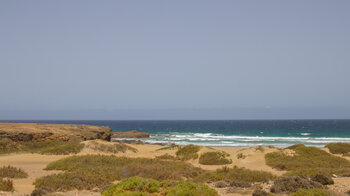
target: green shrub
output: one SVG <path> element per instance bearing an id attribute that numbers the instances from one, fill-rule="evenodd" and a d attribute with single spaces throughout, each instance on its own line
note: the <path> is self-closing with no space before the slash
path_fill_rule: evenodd
<path id="1" fill-rule="evenodd" d="M 136 153 L 138 150 L 126 144 L 122 143 L 105 143 L 96 141 L 92 141 L 87 144 L 88 149 L 89 148 L 98 151 L 109 153 L 117 153 L 121 152 L 124 153 L 128 150 L 129 150 Z"/>
<path id="2" fill-rule="evenodd" d="M 176 185 L 165 191 L 165 195 L 168 196 L 212 196 L 216 196 L 218 195 L 216 191 L 203 184 L 199 183 L 195 183 L 189 182 L 180 181 L 180 182 L 176 184 Z"/>
<path id="3" fill-rule="evenodd" d="M 46 168 L 46 170 L 62 170 L 66 172 L 60 174 L 52 175 L 37 179 L 35 183 L 35 188 L 43 188 L 52 191 L 58 191 L 56 190 L 64 191 L 76 189 L 81 190 L 89 190 L 95 187 L 101 188 L 105 187 L 108 183 L 128 177 L 137 176 L 159 180 L 164 180 L 168 179 L 173 180 L 179 180 L 185 178 L 192 178 L 202 173 L 202 169 L 194 167 L 188 163 L 176 161 L 166 161 L 157 159 L 137 158 L 132 158 L 98 155 L 85 155 L 83 156 L 73 156 L 50 163 Z"/>
<path id="4" fill-rule="evenodd" d="M 66 141 L 56 140 L 48 140 L 50 141 L 34 142 L 27 142 L 23 145 L 25 145 L 25 151 L 33 153 L 45 154 L 60 155 L 74 154 L 78 153 L 83 149 L 84 145 L 84 144 L 77 142 Z"/>
<path id="5" fill-rule="evenodd" d="M 4 166 L 0 168 L 0 178 L 27 178 L 28 176 L 28 174 L 21 169 L 11 166 Z"/>
<path id="6" fill-rule="evenodd" d="M 350 162 L 345 159 L 330 154 L 318 148 L 314 147 L 307 147 L 301 144 L 297 145 L 294 145 L 288 148 L 295 151 L 295 154 L 292 156 L 287 155 L 282 152 L 275 152 L 269 153 L 265 155 L 266 164 L 277 169 L 290 171 L 286 175 L 305 175 L 309 176 L 319 174 L 328 175 L 335 174 L 339 175 L 344 176 L 350 175 Z"/>
<path id="7" fill-rule="evenodd" d="M 164 184 L 156 180 L 149 179 L 145 179 L 137 176 L 133 177 L 132 177 L 124 179 L 117 184 L 111 186 L 102 193 L 102 196 L 107 196 L 120 195 L 134 193 L 144 194 L 146 195 L 149 193 L 154 193 L 159 191 L 164 186 L 166 187 L 165 182 Z"/>
<path id="8" fill-rule="evenodd" d="M 276 178 L 276 176 L 275 176 L 269 172 L 252 170 L 244 168 L 239 168 L 235 166 L 231 168 L 224 166 L 224 167 L 215 171 L 206 172 L 201 175 L 196 177 L 196 180 L 201 181 L 209 180 L 214 181 L 228 180 L 231 181 L 252 182 L 262 182 L 266 180 L 271 180 Z"/>
<path id="9" fill-rule="evenodd" d="M 346 154 L 350 152 L 350 144 L 346 143 L 330 143 L 325 146 L 326 147 L 327 147 L 331 153 L 336 154 Z"/>
<path id="10" fill-rule="evenodd" d="M 202 154 L 201 155 L 199 159 L 199 163 L 205 165 L 218 165 L 231 164 L 233 160 L 225 158 L 229 156 L 229 154 L 224 152 L 207 152 Z"/>
<path id="11" fill-rule="evenodd" d="M 12 180 L 6 179 L 8 180 L 4 179 L 1 179 L 0 177 L 0 191 L 5 191 L 9 192 L 10 191 L 14 191 L 13 183 Z"/>
<path id="12" fill-rule="evenodd" d="M 236 155 L 237 159 L 245 159 L 246 157 L 243 153 L 239 153 Z"/>
<path id="13" fill-rule="evenodd" d="M 176 151 L 176 155 L 179 159 L 184 160 L 196 159 L 198 158 L 198 154 L 196 153 L 200 150 L 200 146 L 198 146 L 190 144 L 191 145 L 182 146 L 184 147 L 179 147 L 177 153 Z"/>
<path id="14" fill-rule="evenodd" d="M 326 190 L 322 189 L 301 189 L 296 192 L 289 195 L 290 196 L 328 196 L 330 195 Z"/>
<path id="15" fill-rule="evenodd" d="M 216 191 L 210 188 L 205 185 L 200 183 L 196 183 L 180 181 L 163 181 L 161 182 L 156 180 L 146 179 L 138 177 L 130 177 L 132 178 L 123 179 L 122 181 L 115 185 L 110 186 L 109 188 L 102 193 L 102 196 L 132 196 L 130 195 L 136 196 L 140 196 L 153 194 L 155 195 L 176 196 L 217 196 Z"/>

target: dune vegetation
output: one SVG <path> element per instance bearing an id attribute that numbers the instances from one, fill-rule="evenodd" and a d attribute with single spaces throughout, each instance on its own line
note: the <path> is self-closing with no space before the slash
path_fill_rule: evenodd
<path id="1" fill-rule="evenodd" d="M 116 195 L 120 196 L 143 195 L 157 195 L 174 196 L 180 195 L 203 196 L 216 196 L 218 195 L 216 191 L 203 184 L 199 183 L 195 183 L 182 181 L 159 181 L 151 179 L 145 179 L 140 177 L 134 176 L 136 177 L 132 177 L 124 179 L 117 184 L 111 186 L 102 193 L 102 196 L 112 196 Z"/>
<path id="2" fill-rule="evenodd" d="M 81 190 L 89 190 L 95 187 L 102 188 L 108 185 L 114 181 L 129 177 L 136 176 L 158 180 L 180 180 L 183 178 L 192 178 L 202 172 L 202 170 L 184 162 L 174 161 L 165 161 L 157 159 L 137 158 L 132 158 L 98 155 L 87 155 L 83 156 L 73 156 L 50 163 L 46 168 L 46 170 L 61 170 L 66 172 L 58 174 L 51 175 L 40 178 L 36 180 L 35 185 L 36 188 L 44 188 L 53 191 L 58 191 L 56 190 L 64 191 L 76 189 Z"/>
<path id="3" fill-rule="evenodd" d="M 28 174 L 22 170 L 18 168 L 11 166 L 4 166 L 0 168 L 0 191 L 14 191 L 13 181 L 10 179 L 8 178 L 27 178 L 28 176 Z M 7 179 L 4 179 L 5 178 Z"/>
<path id="4" fill-rule="evenodd" d="M 52 140 L 36 142 L 15 142 L 9 139 L 0 139 L 0 154 L 5 154 L 14 153 L 25 152 L 42 154 L 61 155 L 74 154 L 78 153 L 83 149 L 84 145 L 83 143 L 72 141 Z"/>
<path id="5" fill-rule="evenodd" d="M 23 150 L 27 152 L 42 154 L 61 155 L 74 154 L 78 153 L 83 149 L 84 145 L 83 143 L 72 141 L 51 140 L 47 140 L 49 141 L 35 142 L 28 142 L 21 144 L 24 146 Z"/>
<path id="6" fill-rule="evenodd" d="M 0 191 L 8 191 L 6 192 L 14 191 L 13 181 L 9 179 L 4 179 L 0 178 Z"/>
<path id="7" fill-rule="evenodd" d="M 231 164 L 233 160 L 226 158 L 230 156 L 228 153 L 221 151 L 215 151 L 213 152 L 207 152 L 200 155 L 199 159 L 199 163 L 205 165 L 218 165 Z"/>
<path id="8" fill-rule="evenodd" d="M 338 142 L 340 143 L 330 143 L 325 146 L 327 148 L 328 148 L 331 153 L 336 154 L 344 154 L 342 155 L 349 154 L 350 152 L 350 144 L 346 143 L 342 143 Z"/>
<path id="9" fill-rule="evenodd" d="M 185 179 L 196 182 L 201 182 L 227 180 L 233 180 L 247 182 L 261 182 L 268 179 L 276 178 L 270 172 L 256 171 L 236 167 L 219 169 L 215 171 L 207 171 L 182 161 L 168 161 L 157 158 L 153 159 L 145 158 L 132 158 L 102 155 L 85 155 L 83 156 L 72 156 L 51 163 L 44 169 L 49 170 L 60 170 L 64 172 L 47 176 L 37 179 L 34 184 L 37 189 L 44 189 L 50 191 L 89 190 L 96 188 L 103 188 L 109 185 L 114 181 L 136 176 L 148 179 L 162 181 L 166 180 L 177 181 Z"/>
<path id="10" fill-rule="evenodd" d="M 22 169 L 11 166 L 4 166 L 0 168 L 0 178 L 27 178 L 28 176 L 28 174 L 22 170 Z"/>
<path id="11" fill-rule="evenodd" d="M 244 168 L 240 168 L 236 166 L 234 166 L 231 168 L 225 166 L 221 168 L 214 171 L 207 171 L 196 177 L 196 180 L 200 181 L 204 181 L 208 180 L 213 181 L 219 181 L 226 180 L 231 181 L 252 182 L 262 182 L 266 180 L 272 180 L 276 178 L 276 176 L 275 176 L 269 172 L 253 170 L 248 169 Z"/>
<path id="12" fill-rule="evenodd" d="M 194 145 L 190 144 L 191 145 L 181 146 L 183 147 L 178 147 L 178 149 L 176 153 L 176 156 L 180 159 L 186 161 L 186 160 L 197 159 L 199 155 L 198 154 L 199 151 L 201 147 L 199 146 Z"/>
<path id="13" fill-rule="evenodd" d="M 269 153 L 265 155 L 266 164 L 277 169 L 290 171 L 285 175 L 305 175 L 310 176 L 318 174 L 321 174 L 329 176 L 335 174 L 342 176 L 350 176 L 350 162 L 343 158 L 335 156 L 315 147 L 307 147 L 301 144 L 297 144 L 299 145 L 294 145 L 287 148 L 288 149 L 295 151 L 295 155 L 288 155 L 282 151 Z"/>
<path id="14" fill-rule="evenodd" d="M 90 141 L 87 145 L 86 143 L 86 147 L 100 152 L 111 153 L 124 153 L 129 150 L 135 153 L 139 151 L 138 150 L 126 144 L 118 142 L 112 142 L 114 143 L 109 142 L 94 140 L 95 141 Z"/>

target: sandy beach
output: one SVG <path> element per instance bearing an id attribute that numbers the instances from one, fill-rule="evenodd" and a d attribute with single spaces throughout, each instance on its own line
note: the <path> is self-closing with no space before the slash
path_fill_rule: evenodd
<path id="1" fill-rule="evenodd" d="M 59 171 L 47 171 L 43 169 L 51 162 L 70 156 L 71 155 L 45 155 L 26 153 L 12 153 L 14 154 L 0 155 L 0 167 L 10 165 L 20 168 L 28 173 L 28 178 L 22 179 L 14 179 L 14 193 L 8 193 L 2 192 L 0 195 L 24 195 L 29 194 L 35 189 L 33 183 L 37 178 L 55 173 L 59 173 Z M 265 147 L 259 148 L 255 147 L 245 148 L 218 148 L 204 147 L 204 146 L 200 148 L 199 154 L 212 151 L 223 151 L 229 154 L 229 158 L 232 159 L 232 163 L 225 166 L 231 167 L 236 166 L 254 170 L 266 171 L 278 176 L 282 175 L 286 172 L 271 168 L 271 167 L 265 164 L 265 154 L 273 152 L 281 151 L 281 149 L 270 147 Z M 137 152 L 127 151 L 124 153 L 107 153 L 89 148 L 89 143 L 94 141 L 85 141 L 85 146 L 78 155 L 97 154 L 122 156 L 136 158 L 134 157 L 153 158 L 164 154 L 175 155 L 176 149 L 172 149 L 158 150 L 165 146 L 146 144 L 127 144 L 137 150 Z M 343 177 L 341 178 L 335 178 L 335 184 L 329 186 L 329 189 L 339 193 L 339 196 L 348 187 L 350 187 L 350 177 Z M 252 190 L 248 189 L 247 190 L 243 189 L 233 193 L 227 193 L 224 189 L 216 188 L 209 184 L 211 186 L 217 190 L 220 195 L 251 195 Z M 222 165 L 203 165 L 198 162 L 198 159 L 194 160 L 189 160 L 188 162 L 195 166 L 208 170 L 215 170 L 222 167 Z M 86 191 L 75 191 L 71 192 L 65 192 L 64 195 L 100 195 L 100 192 Z M 241 152 L 245 157 L 243 160 L 236 157 Z M 97 140 L 98 143 L 111 144 L 112 142 Z M 293 153 L 291 150 L 285 149 L 285 153 Z"/>

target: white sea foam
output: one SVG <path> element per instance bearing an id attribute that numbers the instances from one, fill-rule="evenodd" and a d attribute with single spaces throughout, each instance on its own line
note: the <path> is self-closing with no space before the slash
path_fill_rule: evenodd
<path id="1" fill-rule="evenodd" d="M 142 139 L 144 142 L 151 143 L 174 143 L 180 145 L 194 144 L 208 146 L 246 147 L 250 146 L 263 145 L 272 145 L 278 147 L 284 147 L 299 143 L 302 143 L 306 145 L 319 146 L 319 147 L 323 146 L 328 143 L 335 142 L 350 142 L 350 138 L 330 137 L 310 137 L 311 133 L 300 133 L 301 137 L 290 137 L 257 136 L 230 135 L 217 134 L 209 133 L 176 133 L 172 132 L 174 133 L 169 133 L 170 137 L 153 137 Z M 112 138 L 114 141 L 125 140 L 125 139 Z M 303 136 L 310 136 L 308 137 L 302 137 Z M 128 139 L 126 140 L 133 140 L 133 139 Z M 135 141 L 140 139 L 134 139 Z"/>
<path id="2" fill-rule="evenodd" d="M 299 135 L 308 136 L 306 135 L 311 135 L 311 133 L 302 133 Z"/>

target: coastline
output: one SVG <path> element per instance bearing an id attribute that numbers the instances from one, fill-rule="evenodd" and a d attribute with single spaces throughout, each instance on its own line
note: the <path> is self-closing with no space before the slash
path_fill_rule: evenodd
<path id="1" fill-rule="evenodd" d="M 182 168 L 193 168 L 196 172 L 200 171 L 211 175 L 224 170 L 231 171 L 233 176 L 241 178 L 247 175 L 252 175 L 247 187 L 240 187 L 233 189 L 222 187 L 216 184 L 225 183 L 223 180 L 201 176 L 203 179 L 197 179 L 223 196 L 244 195 L 251 195 L 256 188 L 270 191 L 275 179 L 285 177 L 297 169 L 286 169 L 289 164 L 303 168 L 303 162 L 306 164 L 316 162 L 313 166 L 322 165 L 322 170 L 326 170 L 332 177 L 335 183 L 326 186 L 327 190 L 337 192 L 338 196 L 344 194 L 350 186 L 350 176 L 347 172 L 342 176 L 339 170 L 332 170 L 334 164 L 341 163 L 340 169 L 350 170 L 350 151 L 342 154 L 330 152 L 329 148 L 308 147 L 303 145 L 294 145 L 288 148 L 281 148 L 273 146 L 266 146 L 258 145 L 247 147 L 187 145 L 179 145 L 172 143 L 149 144 L 140 142 L 148 139 L 132 138 L 119 138 L 120 142 L 103 140 L 112 137 L 111 129 L 106 129 L 93 135 L 92 140 L 80 135 L 82 133 L 81 127 L 73 129 L 71 125 L 66 125 L 14 124 L 2 124 L 2 132 L 6 131 L 3 126 L 7 125 L 9 130 L 0 139 L 5 147 L 0 155 L 0 168 L 10 166 L 18 168 L 27 173 L 29 177 L 12 179 L 14 192 L 0 192 L 0 195 L 11 195 L 22 196 L 30 194 L 38 188 L 34 183 L 42 178 L 51 177 L 54 183 L 56 177 L 66 173 L 63 169 L 47 170 L 47 166 L 65 159 L 82 157 L 87 159 L 90 157 L 94 167 L 107 167 L 104 171 L 108 174 L 113 167 L 108 166 L 108 162 L 100 161 L 94 162 L 94 159 L 118 159 L 117 163 L 123 161 L 135 162 L 131 169 L 140 173 L 130 174 L 130 168 L 125 168 L 121 174 L 131 176 L 142 176 L 142 171 L 146 170 L 152 174 L 147 176 L 152 179 L 153 173 L 158 172 L 158 168 L 152 168 L 157 163 L 159 168 L 165 165 L 180 164 Z M 104 189 L 94 187 L 60 191 L 60 185 L 66 181 L 60 181 L 52 191 L 65 195 L 100 195 Z M 213 154 L 221 156 L 226 162 L 205 163 L 200 160 L 206 154 Z M 190 150 L 196 149 L 191 157 L 185 159 L 177 153 L 188 146 Z M 277 165 L 272 162 L 268 163 L 267 155 L 278 155 Z M 76 173 L 71 178 L 78 178 L 80 183 L 91 180 Z M 31 139 L 14 141 L 10 139 L 20 134 L 29 136 L 20 138 Z M 84 130 L 96 133 L 97 127 L 84 126 Z M 73 136 L 74 140 L 61 140 L 67 138 L 65 134 Z M 264 175 L 271 176 L 258 180 L 254 179 Z M 300 163 L 294 161 L 293 159 L 301 156 Z M 92 173 L 91 178 L 102 177 Z M 14 151 L 5 152 L 10 146 Z M 152 165 L 144 165 L 148 160 Z M 63 167 L 73 163 L 66 162 Z M 45 134 L 48 128 L 51 134 Z M 112 183 L 119 183 L 120 178 Z M 85 166 L 86 160 L 79 168 Z M 48 137 L 57 134 L 56 138 Z M 278 163 L 279 159 L 286 162 Z M 223 173 L 215 178 L 221 178 Z M 183 175 L 180 179 L 187 179 Z M 31 129 L 18 129 L 22 127 Z M 242 174 L 234 172 L 247 172 Z M 45 136 L 47 140 L 41 140 Z M 165 139 L 169 137 L 162 135 Z M 138 132 L 131 132 L 138 135 Z M 37 138 L 42 138 L 38 142 Z M 215 161 L 220 160 L 215 157 Z"/>
<path id="2" fill-rule="evenodd" d="M 0 166 L 10 165 L 18 167 L 29 173 L 29 177 L 25 179 L 14 179 L 15 192 L 6 194 L 11 195 L 21 195 L 30 194 L 34 189 L 33 181 L 38 178 L 51 174 L 60 173 L 60 171 L 47 171 L 43 169 L 51 162 L 67 157 L 72 155 L 46 155 L 22 153 L 11 153 L 13 154 L 0 155 Z M 232 163 L 224 165 L 227 167 L 242 167 L 253 170 L 269 172 L 277 176 L 281 176 L 287 172 L 285 171 L 277 170 L 265 164 L 265 154 L 273 152 L 278 152 L 284 149 L 273 147 L 251 147 L 247 148 L 217 147 L 209 147 L 201 146 L 198 153 L 202 154 L 206 152 L 221 151 L 228 153 L 231 160 L 232 158 Z M 176 149 L 170 149 L 160 150 L 165 146 L 150 144 L 126 144 L 131 147 L 137 149 L 137 152 L 127 151 L 124 153 L 108 153 L 101 151 L 92 149 L 88 147 L 84 147 L 81 152 L 75 155 L 81 156 L 88 155 L 113 155 L 118 157 L 141 158 L 155 158 L 164 154 L 175 155 Z M 207 170 L 214 171 L 223 167 L 223 165 L 201 165 L 198 160 L 189 160 L 187 162 L 194 166 Z M 64 194 L 83 195 L 100 195 L 90 191 L 71 191 Z M 111 142 L 99 140 L 92 140 L 83 142 L 86 145 L 92 142 L 97 141 L 98 143 L 109 144 L 113 144 L 116 142 Z M 337 179 L 335 180 L 350 186 L 350 177 Z M 216 188 L 219 193 L 224 196 L 233 194 L 227 194 Z M 241 153 L 246 157 L 242 159 L 236 158 Z M 248 193 L 240 192 L 242 193 L 237 195 L 249 195 L 252 193 L 248 191 Z M 345 158 L 350 161 L 350 156 Z M 323 148 L 322 150 L 326 151 L 328 150 Z"/>

